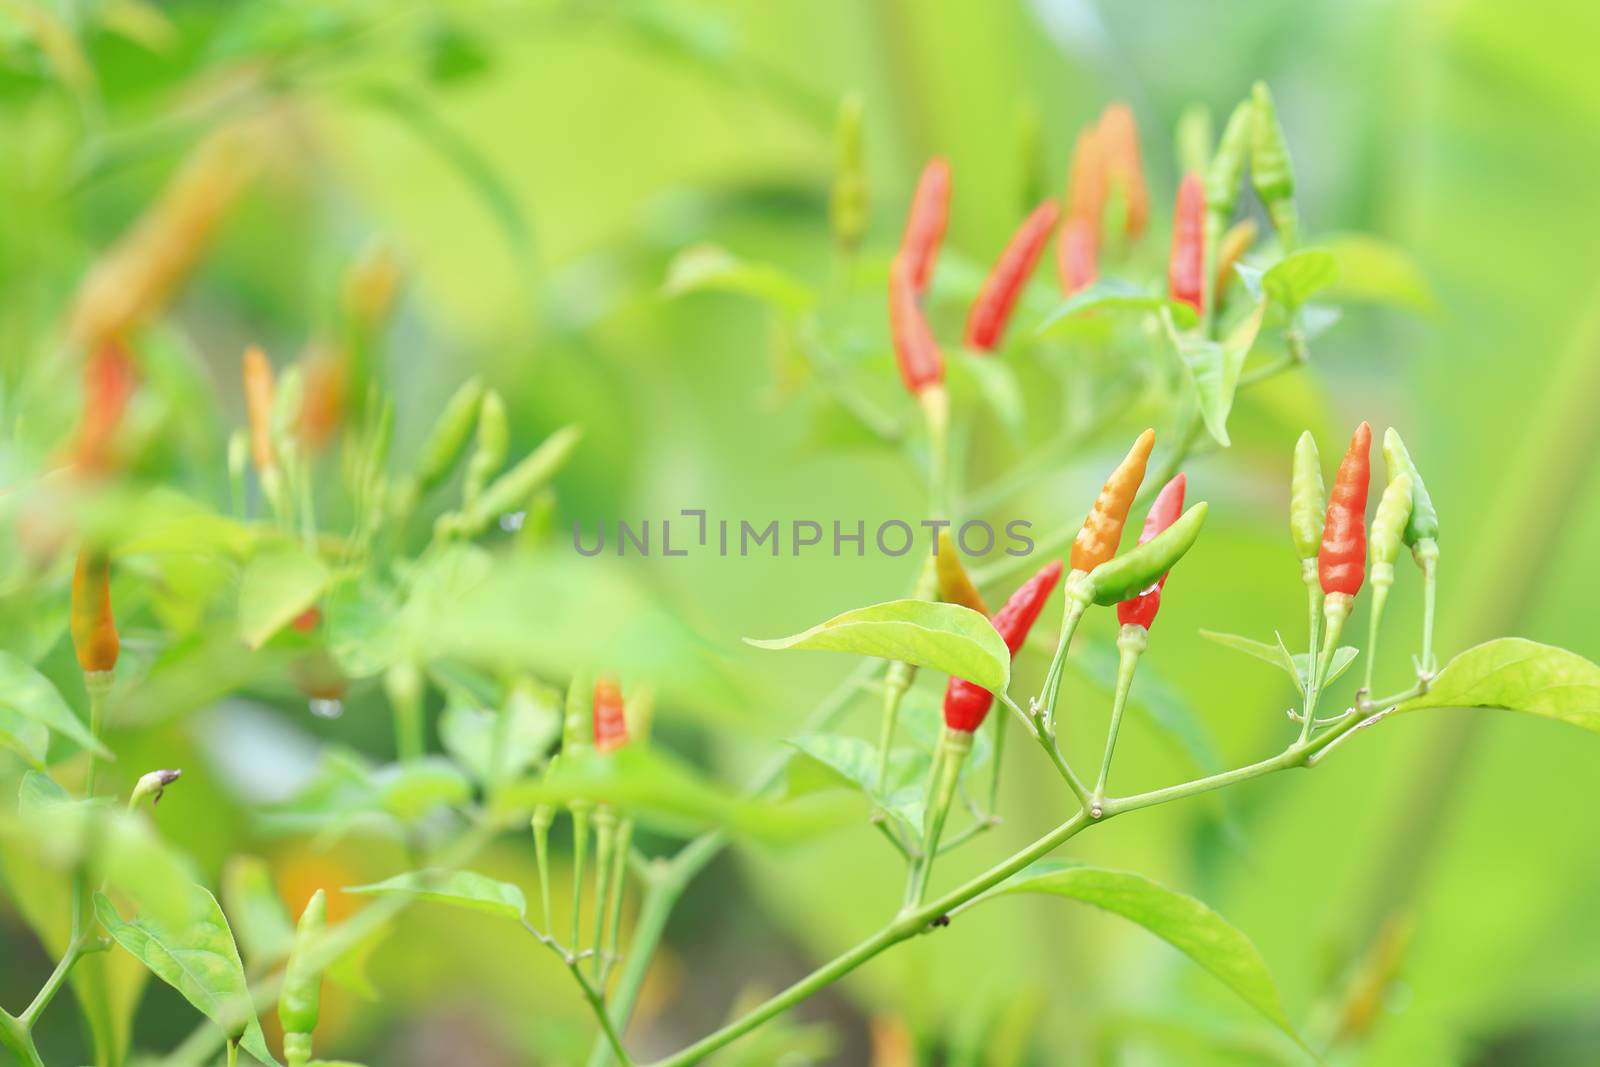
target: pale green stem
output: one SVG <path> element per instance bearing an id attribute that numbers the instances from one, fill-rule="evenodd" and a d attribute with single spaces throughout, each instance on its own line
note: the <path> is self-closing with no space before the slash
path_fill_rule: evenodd
<path id="1" fill-rule="evenodd" d="M 1144 626 L 1124 625 L 1118 639 L 1119 663 L 1105 751 L 1095 786 L 1089 800 L 1090 814 L 1098 818 L 1101 813 L 1109 771 L 1112 762 L 1120 724 L 1127 702 L 1138 661 L 1147 644 L 1148 632 Z"/>
<path id="2" fill-rule="evenodd" d="M 620 936 L 621 917 L 632 837 L 633 822 L 625 818 L 619 824 L 615 848 L 618 860 L 613 866 L 613 876 L 608 891 L 609 926 L 604 943 L 600 949 L 603 960 L 599 989 L 604 993 L 615 959 Z"/>
<path id="3" fill-rule="evenodd" d="M 1364 676 L 1363 691 L 1370 693 L 1374 682 L 1375 667 L 1379 648 L 1379 636 L 1382 619 L 1390 589 L 1388 585 L 1373 581 L 1372 586 L 1372 596 L 1369 607 L 1369 631 L 1367 649 L 1367 662 Z"/>
<path id="4" fill-rule="evenodd" d="M 43 1062 L 28 1029 L 20 1020 L 6 1012 L 0 1011 L 0 1045 L 11 1051 L 20 1067 L 45 1067 Z"/>
<path id="5" fill-rule="evenodd" d="M 31 1030 L 68 977 L 72 969 L 82 957 L 98 950 L 98 946 L 89 938 L 79 935 L 74 937 L 56 967 L 27 1008 L 16 1018 L 26 1030 Z"/>
<path id="6" fill-rule="evenodd" d="M 607 927 L 609 894 L 616 837 L 616 819 L 614 813 L 601 806 L 595 816 L 596 845 L 594 923 L 593 947 L 595 953 L 591 968 L 597 982 L 603 973 L 602 962 L 603 941 Z"/>
<path id="7" fill-rule="evenodd" d="M 1423 592 L 1424 602 L 1421 665 L 1424 673 L 1433 673 L 1437 668 L 1433 654 L 1433 646 L 1437 585 L 1437 550 L 1434 548 L 1433 555 L 1423 555 Z"/>
<path id="8" fill-rule="evenodd" d="M 1300 735 L 1300 743 L 1305 744 L 1309 739 L 1315 723 L 1316 705 L 1344 624 L 1349 614 L 1349 599 L 1340 594 L 1334 594 L 1324 599 L 1324 615 L 1325 631 L 1323 636 L 1321 654 L 1308 662 L 1307 698 Z M 1337 602 L 1334 596 L 1342 597 Z"/>
<path id="9" fill-rule="evenodd" d="M 930 771 L 923 840 L 920 857 L 913 864 L 907 886 L 905 909 L 911 909 L 920 904 L 925 895 L 933 864 L 938 854 L 939 841 L 958 786 L 961 773 L 972 744 L 973 734 L 968 732 L 946 729 L 941 734 Z"/>
<path id="10" fill-rule="evenodd" d="M 1087 604 L 1072 594 L 1074 580 L 1081 572 L 1074 571 L 1068 577 L 1063 620 L 1057 646 L 1042 686 L 1043 705 L 1042 709 L 1043 731 L 1053 738 L 1056 706 L 1063 678 L 1065 661 L 1075 632 L 1087 608 Z"/>
<path id="11" fill-rule="evenodd" d="M 581 910 L 587 852 L 589 821 L 589 808 L 582 804 L 571 807 L 573 839 L 572 917 L 571 926 L 571 950 L 576 953 L 581 947 Z"/>
<path id="12" fill-rule="evenodd" d="M 100 741 L 103 735 L 106 699 L 112 685 L 113 675 L 111 671 L 85 671 L 84 676 L 89 708 L 89 731 L 94 740 Z M 85 778 L 84 791 L 86 798 L 92 798 L 96 787 L 98 760 L 92 748 L 88 752 L 88 765 Z"/>
<path id="13" fill-rule="evenodd" d="M 531 827 L 534 840 L 545 932 L 553 932 L 548 844 L 549 840 L 549 831 L 553 817 L 553 808 L 543 805 L 535 811 L 531 821 Z"/>

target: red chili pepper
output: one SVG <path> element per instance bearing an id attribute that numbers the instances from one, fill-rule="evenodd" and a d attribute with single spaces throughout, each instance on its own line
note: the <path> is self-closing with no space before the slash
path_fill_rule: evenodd
<path id="1" fill-rule="evenodd" d="M 313 606 L 306 609 L 292 620 L 291 627 L 298 632 L 309 634 L 315 630 L 321 621 L 320 608 Z"/>
<path id="2" fill-rule="evenodd" d="M 1027 218 L 1012 237 L 983 284 L 973 304 L 967 324 L 966 341 L 971 348 L 990 351 L 999 344 L 1016 302 L 1039 258 L 1059 217 L 1060 209 L 1054 201 L 1046 201 L 1038 206 Z"/>
<path id="3" fill-rule="evenodd" d="M 909 268 L 909 277 L 914 293 L 919 296 L 925 291 L 931 279 L 947 224 L 951 186 L 951 174 L 948 162 L 936 157 L 925 166 L 914 194 L 900 251 Z"/>
<path id="4" fill-rule="evenodd" d="M 1353 597 L 1361 587 L 1365 571 L 1366 541 L 1365 517 L 1369 486 L 1371 429 L 1364 420 L 1354 432 L 1349 448 L 1340 465 L 1329 498 L 1318 563 L 1321 586 L 1325 595 L 1342 594 Z"/>
<path id="5" fill-rule="evenodd" d="M 1181 182 L 1176 200 L 1169 268 L 1169 291 L 1172 299 L 1188 304 L 1200 313 L 1204 297 L 1205 236 L 1204 231 L 1205 199 L 1203 179 L 1197 173 L 1189 173 Z"/>
<path id="6" fill-rule="evenodd" d="M 1169 527 L 1182 513 L 1186 487 L 1186 476 L 1180 472 L 1164 486 L 1149 509 L 1137 543 L 1144 544 Z M 1162 589 L 1169 574 L 1164 572 L 1156 583 L 1135 597 L 1121 602 L 1116 606 L 1120 624 L 1141 626 L 1148 631 L 1160 607 Z"/>
<path id="7" fill-rule="evenodd" d="M 1012 656 L 1016 655 L 1061 577 L 1062 563 L 1057 560 L 1051 562 L 1017 590 L 992 619 L 994 627 L 1004 640 Z M 959 677 L 952 677 L 948 683 L 943 709 L 945 724 L 949 730 L 970 733 L 979 729 L 993 702 L 993 693 Z"/>
<path id="8" fill-rule="evenodd" d="M 596 681 L 593 694 L 593 729 L 595 749 L 602 754 L 614 751 L 626 745 L 629 739 L 623 700 L 619 685 L 614 679 L 602 677 Z"/>
<path id="9" fill-rule="evenodd" d="M 104 473 L 112 466 L 111 442 L 124 414 L 136 384 L 134 368 L 126 350 L 117 342 L 107 342 L 98 348 L 85 364 L 84 372 L 83 415 L 72 451 L 72 464 L 82 474 Z"/>
<path id="10" fill-rule="evenodd" d="M 891 331 L 897 363 L 906 388 L 915 395 L 943 381 L 944 371 L 942 356 L 917 301 L 917 293 L 912 281 L 910 265 L 902 252 L 891 265 L 889 295 Z"/>
<path id="11" fill-rule="evenodd" d="M 1070 297 L 1093 283 L 1098 275 L 1097 242 L 1093 225 L 1088 219 L 1070 218 L 1062 228 L 1057 242 L 1057 262 L 1059 279 L 1063 294 Z"/>

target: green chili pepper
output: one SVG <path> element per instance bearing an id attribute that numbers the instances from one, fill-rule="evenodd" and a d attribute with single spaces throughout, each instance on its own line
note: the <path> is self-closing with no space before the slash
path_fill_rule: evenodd
<path id="1" fill-rule="evenodd" d="M 842 251 L 852 254 L 859 246 L 869 223 L 868 188 L 863 157 L 863 105 L 859 94 L 851 93 L 841 100 L 835 126 L 836 168 L 830 196 L 830 219 L 835 240 Z"/>
<path id="2" fill-rule="evenodd" d="M 1298 219 L 1294 198 L 1295 184 L 1287 146 L 1270 91 L 1264 82 L 1257 82 L 1253 88 L 1256 117 L 1251 145 L 1250 169 L 1252 184 L 1273 223 L 1285 251 L 1292 250 L 1296 240 Z"/>
<path id="3" fill-rule="evenodd" d="M 312 1036 L 319 1019 L 322 972 L 313 967 L 307 958 L 310 951 L 320 939 L 326 926 L 326 894 L 319 888 L 308 903 L 299 920 L 284 974 L 279 996 L 279 1016 L 285 1033 L 284 1052 L 289 1067 L 302 1067 L 310 1061 L 312 1049 Z"/>
<path id="4" fill-rule="evenodd" d="M 1308 584 L 1317 584 L 1316 563 L 1323 535 L 1326 505 L 1326 494 L 1317 446 L 1313 435 L 1306 430 L 1297 441 L 1294 455 L 1290 505 L 1290 531 L 1297 556 L 1302 562 Z"/>
<path id="5" fill-rule="evenodd" d="M 1371 562 L 1371 582 L 1376 583 L 1393 584 L 1393 568 L 1414 503 L 1414 484 L 1409 474 L 1401 472 L 1389 482 L 1382 496 L 1373 520 L 1369 540 L 1369 551 Z"/>
<path id="6" fill-rule="evenodd" d="M 1208 231 L 1213 227 L 1218 235 L 1226 228 L 1236 205 L 1254 135 L 1256 108 L 1254 101 L 1246 98 L 1232 112 L 1205 174 L 1205 198 L 1209 222 Z"/>
<path id="7" fill-rule="evenodd" d="M 463 501 L 468 508 L 480 496 L 484 487 L 504 463 L 509 443 L 509 434 L 504 400 L 497 390 L 489 389 L 483 395 L 479 408 L 477 424 L 476 447 L 467 465 L 463 488 Z"/>
<path id="8" fill-rule="evenodd" d="M 1069 584 L 1068 594 L 1081 602 L 1110 606 L 1137 595 L 1153 584 L 1177 563 L 1195 543 L 1208 512 L 1208 504 L 1202 502 L 1193 506 L 1168 528 L 1145 543 L 1096 567 L 1086 575 Z"/>
<path id="9" fill-rule="evenodd" d="M 1179 173 L 1207 173 L 1211 160 L 1213 133 L 1213 120 L 1211 112 L 1205 105 L 1196 103 L 1189 106 L 1179 116 L 1176 128 L 1175 147 Z"/>
<path id="10" fill-rule="evenodd" d="M 463 529 L 469 536 L 479 534 L 502 515 L 521 507 L 554 476 L 573 451 L 582 435 L 581 427 L 573 425 L 559 429 L 516 465 L 489 484 L 462 514 Z"/>
<path id="11" fill-rule="evenodd" d="M 1406 546 L 1414 546 L 1421 540 L 1436 540 L 1438 535 L 1438 515 L 1430 496 L 1401 437 L 1395 429 L 1391 428 L 1385 432 L 1383 448 L 1388 478 L 1393 480 L 1403 473 L 1411 477 L 1413 497 L 1411 511 L 1403 536 Z"/>
<path id="12" fill-rule="evenodd" d="M 420 450 L 414 475 L 419 493 L 426 493 L 445 479 L 466 446 L 477 420 L 484 392 L 482 380 L 475 377 L 462 384 L 450 398 L 429 433 Z"/>

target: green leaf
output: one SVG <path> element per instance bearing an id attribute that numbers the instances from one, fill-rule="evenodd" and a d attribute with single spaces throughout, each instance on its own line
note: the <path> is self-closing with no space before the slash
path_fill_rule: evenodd
<path id="1" fill-rule="evenodd" d="M 1261 278 L 1261 286 L 1266 295 L 1285 309 L 1292 312 L 1300 308 L 1310 296 L 1334 283 L 1338 277 L 1338 263 L 1333 254 L 1323 249 L 1305 249 L 1291 254 L 1270 267 Z"/>
<path id="2" fill-rule="evenodd" d="M 32 770 L 43 770 L 48 752 L 49 730 L 42 722 L 25 716 L 0 702 L 0 746 L 15 752 Z"/>
<path id="3" fill-rule="evenodd" d="M 1076 320 L 1093 313 L 1125 311 L 1147 313 L 1164 313 L 1181 329 L 1189 329 L 1198 323 L 1198 317 L 1191 305 L 1159 295 L 1152 295 L 1139 286 L 1115 279 L 1101 279 L 1075 294 L 1049 314 L 1034 331 L 1034 337 L 1045 337 L 1064 332 Z"/>
<path id="4" fill-rule="evenodd" d="M 1339 272 L 1337 280 L 1328 290 L 1328 296 L 1350 301 L 1360 301 L 1391 305 L 1422 314 L 1433 314 L 1437 309 L 1437 301 L 1430 286 L 1417 263 L 1399 247 L 1374 237 L 1360 234 L 1349 234 L 1322 243 L 1336 259 Z"/>
<path id="5" fill-rule="evenodd" d="M 675 297 L 694 292 L 719 291 L 750 296 L 786 316 L 797 316 L 811 309 L 815 298 L 810 289 L 779 268 L 770 264 L 742 260 L 719 246 L 702 243 L 681 251 L 669 265 L 663 289 L 668 296 Z"/>
<path id="6" fill-rule="evenodd" d="M 1285 1014 L 1277 988 L 1260 954 L 1248 937 L 1200 901 L 1134 873 L 1053 863 L 1042 863 L 1026 869 L 980 898 L 1021 893 L 1045 893 L 1078 900 L 1129 919 L 1171 944 L 1225 984 L 1260 1013 L 1299 1042 L 1300 1038 Z"/>
<path id="7" fill-rule="evenodd" d="M 287 624 L 314 605 L 329 585 L 332 575 L 320 559 L 295 545 L 285 544 L 263 550 L 252 558 L 243 572 L 239 593 L 238 620 L 241 639 L 252 649 L 258 649 Z"/>
<path id="8" fill-rule="evenodd" d="M 784 802 L 742 797 L 706 780 L 699 772 L 655 748 L 632 745 L 607 755 L 589 751 L 562 754 L 541 778 L 528 778 L 505 786 L 494 796 L 493 809 L 499 813 L 525 811 L 541 804 L 563 805 L 577 799 L 614 804 L 640 821 L 670 833 L 691 832 L 710 827 L 724 827 L 749 836 L 778 842 L 810 837 L 850 821 L 859 813 L 839 797 L 823 795 Z"/>
<path id="9" fill-rule="evenodd" d="M 422 759 L 388 765 L 378 770 L 372 777 L 378 800 L 383 810 L 405 821 L 412 821 L 441 806 L 465 803 L 472 795 L 472 788 L 465 776 L 450 763 L 441 757 L 427 757 Z"/>
<path id="10" fill-rule="evenodd" d="M 954 374 L 971 380 L 1007 431 L 1017 432 L 1022 426 L 1025 407 L 1020 387 L 1012 364 L 991 354 L 975 354 L 965 349 L 953 350 L 950 368 Z"/>
<path id="11" fill-rule="evenodd" d="M 1307 653 L 1288 654 L 1282 643 L 1270 644 L 1234 634 L 1203 629 L 1198 631 L 1199 635 L 1217 644 L 1246 654 L 1278 667 L 1290 674 L 1300 692 L 1304 694 L 1309 675 L 1309 657 Z M 1350 646 L 1341 646 L 1335 651 L 1324 685 L 1330 685 L 1346 672 L 1359 654 L 1359 650 Z M 1290 663 L 1284 663 L 1286 654 Z"/>
<path id="12" fill-rule="evenodd" d="M 190 919 L 179 926 L 169 926 L 144 917 L 125 922 L 105 894 L 95 894 L 94 905 L 97 918 L 113 939 L 157 976 L 179 991 L 192 1005 L 219 1025 L 229 1037 L 237 1036 L 240 1046 L 262 1063 L 277 1067 L 278 1062 L 268 1050 L 251 1001 L 243 967 L 226 918 L 214 897 L 202 886 L 190 885 Z"/>
<path id="13" fill-rule="evenodd" d="M 287 958 L 294 935 L 294 926 L 283 902 L 275 889 L 267 863 L 259 857 L 240 854 L 229 859 L 223 869 L 221 886 L 225 912 L 229 917 L 244 956 L 256 972 L 270 967 Z"/>
<path id="14" fill-rule="evenodd" d="M 8 652 L 0 651 L 0 707 L 15 715 L 40 724 L 107 760 L 115 758 L 109 750 L 89 732 L 88 728 L 74 715 L 52 683 L 20 658 Z"/>
<path id="15" fill-rule="evenodd" d="M 561 721 L 560 710 L 542 694 L 517 687 L 507 696 L 503 710 L 485 708 L 459 689 L 452 691 L 438 727 L 441 742 L 448 753 L 480 782 L 487 785 L 517 777 L 541 759 L 559 736 Z"/>
<path id="16" fill-rule="evenodd" d="M 844 613 L 799 634 L 772 640 L 744 639 L 753 646 L 774 650 L 799 649 L 838 651 L 904 662 L 957 676 L 993 691 L 1004 690 L 1009 681 L 1010 659 L 1008 648 L 988 620 L 976 611 L 956 605 L 906 599 L 865 607 Z"/>
<path id="17" fill-rule="evenodd" d="M 526 906 L 524 895 L 517 886 L 489 878 L 471 871 L 429 869 L 401 874 L 378 883 L 346 888 L 344 893 L 374 895 L 404 894 L 426 901 L 446 904 L 519 921 L 525 916 Z"/>
<path id="18" fill-rule="evenodd" d="M 1571 651 L 1519 638 L 1503 638 L 1480 644 L 1457 655 L 1437 674 L 1427 692 L 1399 704 L 1396 710 L 1403 712 L 1430 708 L 1481 707 L 1521 711 L 1565 722 L 1600 733 L 1600 666 Z"/>
<path id="19" fill-rule="evenodd" d="M 904 822 L 913 833 L 920 834 L 923 828 L 924 784 L 931 760 L 927 753 L 908 748 L 891 750 L 886 794 L 878 790 L 878 747 L 865 740 L 847 735 L 813 734 L 790 739 L 788 743 L 804 758 L 791 761 L 789 773 L 791 788 L 804 781 L 807 764 L 818 768 L 833 782 L 859 790 L 877 806 Z"/>
<path id="20" fill-rule="evenodd" d="M 1208 431 L 1219 444 L 1227 448 L 1231 443 L 1226 426 L 1234 400 L 1241 371 L 1259 331 L 1267 304 L 1263 301 L 1241 320 L 1221 343 L 1196 334 L 1180 332 L 1170 315 L 1162 316 L 1170 337 L 1194 387 L 1201 414 Z"/>

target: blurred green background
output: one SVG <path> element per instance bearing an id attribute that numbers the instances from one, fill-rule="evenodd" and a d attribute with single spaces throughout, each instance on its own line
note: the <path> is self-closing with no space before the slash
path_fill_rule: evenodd
<path id="1" fill-rule="evenodd" d="M 1327 460 L 1359 418 L 1403 430 L 1443 516 L 1442 652 L 1507 633 L 1600 655 L 1592 620 L 1600 527 L 1594 398 L 1600 395 L 1600 327 L 1591 310 L 1600 227 L 1600 9 L 1589 3 L 1414 2 L 779 2 L 373 3 L 133 4 L 20 0 L 0 10 L 0 365 L 10 386 L 51 355 L 76 282 L 205 131 L 255 109 L 276 116 L 275 151 L 168 317 L 205 366 L 219 412 L 164 460 L 189 491 L 224 498 L 224 434 L 242 421 L 237 354 L 252 340 L 285 361 L 325 326 L 341 272 L 375 238 L 394 249 L 406 280 L 388 351 L 400 456 L 408 456 L 449 388 L 478 371 L 508 395 L 516 452 L 572 420 L 588 433 L 560 486 L 558 549 L 566 524 L 671 515 L 688 506 L 750 519 L 918 516 L 923 495 L 913 467 L 838 432 L 806 383 L 789 379 L 765 311 L 727 295 L 664 296 L 671 257 L 704 241 L 826 280 L 833 108 L 849 90 L 864 98 L 874 248 L 896 240 L 915 173 L 930 154 L 948 155 L 956 178 L 949 247 L 978 263 L 990 259 L 1027 208 L 1021 131 L 1038 115 L 1049 192 L 1061 188 L 1075 131 L 1116 98 L 1138 115 L 1161 245 L 1175 179 L 1176 116 L 1197 101 L 1221 118 L 1256 78 L 1272 84 L 1296 164 L 1307 238 L 1363 230 L 1409 251 L 1433 294 L 1418 311 L 1357 308 L 1314 346 L 1313 364 L 1240 399 L 1232 448 L 1189 464 L 1191 493 L 1214 503 L 1208 534 L 1171 584 L 1146 666 L 1200 717 L 1228 765 L 1274 753 L 1290 735 L 1278 679 L 1194 636 L 1197 628 L 1298 636 L 1304 603 L 1283 523 L 1291 445 L 1302 428 L 1317 430 Z M 1323 1013 L 1379 930 L 1409 930 L 1395 976 L 1342 1061 L 1378 1064 L 1580 1064 L 1600 1061 L 1596 738 L 1541 720 L 1446 711 L 1405 718 L 1355 739 L 1316 773 L 1272 777 L 1205 801 L 1142 813 L 1071 843 L 1070 855 L 1139 871 L 1200 897 L 1257 941 L 1297 1020 Z M 1217 983 L 1142 931 L 1054 900 L 990 906 L 872 963 L 791 1019 L 830 1027 L 730 1062 L 894 1063 L 890 1034 L 904 1026 L 930 1063 L 1278 1063 L 1282 1049 Z M 899 900 L 898 862 L 865 826 L 799 847 L 739 849 L 703 875 L 675 918 L 631 1039 L 641 1054 L 667 1052 L 719 1023 L 739 996 L 780 986 L 875 928 Z M 903 595 L 910 565 L 881 557 L 721 558 L 706 554 L 636 563 L 627 574 L 691 626 L 738 678 L 741 700 L 671 700 L 661 713 L 664 739 L 738 781 L 845 671 L 843 658 L 760 654 L 737 639 L 791 633 L 848 607 Z M 468 915 L 413 911 L 376 953 L 377 1003 L 331 992 L 325 1052 L 385 1064 L 578 1063 L 591 1033 L 581 1001 L 551 960 Z M 187 777 L 156 818 L 213 876 L 233 850 L 269 855 L 286 894 L 386 876 L 404 864 L 394 847 L 262 837 L 220 751 L 288 730 L 296 740 L 335 737 L 386 756 L 390 738 L 371 691 L 331 724 L 285 698 L 263 725 L 260 700 L 114 735 L 128 766 L 183 764 Z M 1012 746 L 998 830 L 962 850 L 941 873 L 980 870 L 1058 821 L 1067 799 L 1034 753 Z M 1046 530 L 1078 521 L 1110 450 L 1049 470 L 1003 508 Z M 1116 776 L 1128 788 L 1172 782 L 1187 769 L 1148 717 L 1133 718 Z M 0 997 L 19 1004 L 51 964 L 11 910 L 0 905 Z M 175 993 L 152 984 L 137 1022 L 139 1048 L 171 1048 L 194 1023 Z M 1107 697 L 1075 681 L 1064 745 L 1082 761 L 1099 748 Z M 84 1054 L 71 1011 L 57 1008 L 40 1038 L 52 1063 Z M 528 884 L 531 849 L 508 837 L 483 870 Z M 67 419 L 50 401 L 9 391 L 7 418 Z M 1390 619 L 1412 626 L 1416 584 L 1403 572 Z M 938 692 L 919 688 L 910 713 L 931 717 Z M 880 402 L 900 405 L 882 360 Z"/>

